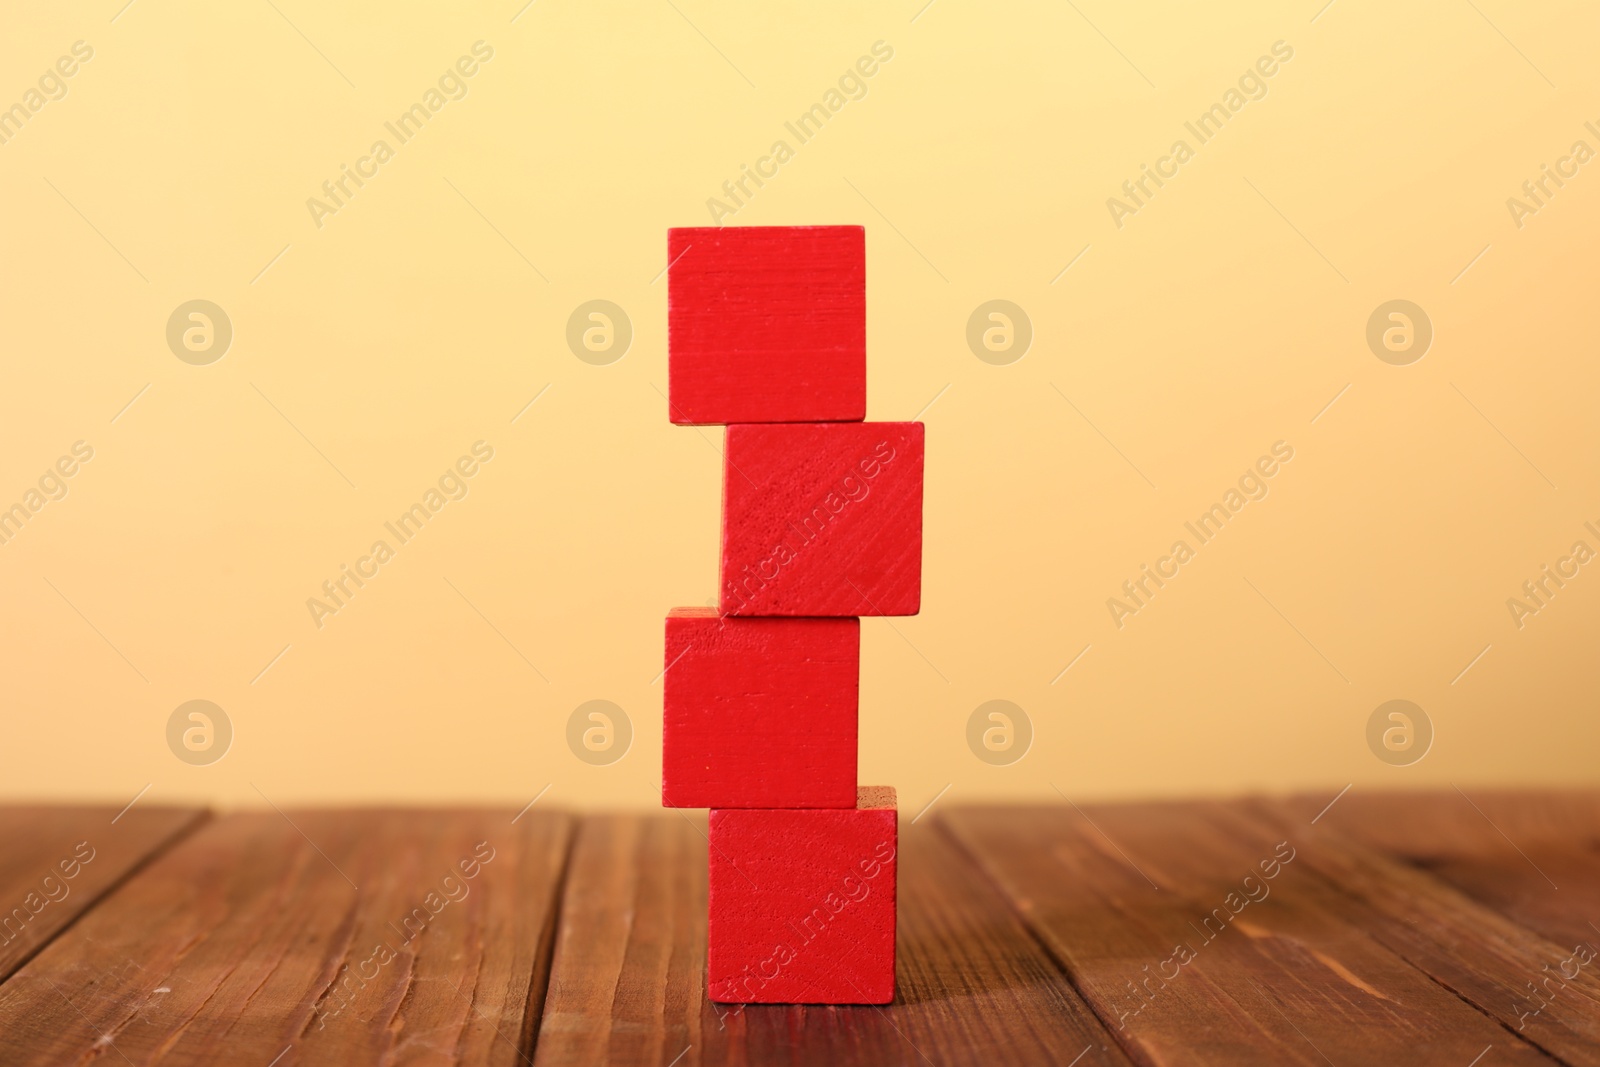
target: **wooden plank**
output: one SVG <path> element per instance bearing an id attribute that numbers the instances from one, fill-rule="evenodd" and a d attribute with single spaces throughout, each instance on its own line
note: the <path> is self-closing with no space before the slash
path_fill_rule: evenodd
<path id="1" fill-rule="evenodd" d="M 519 1064 L 543 989 L 557 893 L 571 828 L 565 816 L 529 813 L 514 822 L 509 811 L 400 811 L 242 813 L 213 822 L 146 867 L 0 987 L 0 1061 L 8 1065 L 74 1063 L 96 1057 L 139 1064 L 372 1065 L 414 1062 Z"/>
<path id="2" fill-rule="evenodd" d="M 1502 792 L 1453 789 L 1436 793 L 1348 792 L 1329 808 L 1329 797 L 1296 797 L 1289 803 L 1292 811 L 1310 818 L 1327 809 L 1316 825 L 1329 827 L 1375 850 L 1421 868 L 1475 900 L 1568 949 L 1583 942 L 1600 948 L 1600 793 L 1585 791 L 1549 792 Z"/>
<path id="3" fill-rule="evenodd" d="M 1324 819 L 1301 834 L 1301 861 L 1350 896 L 1359 906 L 1360 921 L 1378 940 L 1526 1040 L 1577 1067 L 1600 1067 L 1600 954 L 1593 937 L 1573 943 L 1555 943 L 1422 870 L 1354 843 Z M 1281 825 L 1299 824 L 1299 816 L 1289 814 L 1282 805 L 1255 805 Z M 1495 849 L 1504 868 L 1527 867 L 1512 848 Z M 1530 870 L 1550 895 L 1551 886 Z M 1449 846 L 1437 841 L 1428 847 L 1441 850 Z"/>
<path id="4" fill-rule="evenodd" d="M 535 1048 L 535 1064 L 669 1063 L 687 1047 L 704 1047 L 699 1032 L 708 1010 L 703 983 L 706 943 L 707 887 L 704 818 L 695 825 L 674 816 L 588 816 L 579 825 L 570 860 L 548 990 Z"/>
<path id="5" fill-rule="evenodd" d="M 109 807 L 0 806 L 0 942 L 0 982 L 11 975 L 28 959 L 143 863 L 206 819 L 201 809 L 147 806 L 124 809 Z"/>
<path id="6" fill-rule="evenodd" d="M 714 1006 L 706 998 L 707 844 L 703 822 L 677 817 L 608 816 L 585 819 L 574 848 L 546 1009 L 536 1049 L 539 1067 L 599 1064 L 718 1065 L 739 1063 L 925 1065 L 1048 1063 L 1095 1067 L 1129 1062 L 997 893 L 942 835 L 925 825 L 900 827 L 898 996 L 889 1007 Z"/>
<path id="7" fill-rule="evenodd" d="M 942 821 L 1000 885 L 1071 975 L 1073 981 L 1135 1060 L 1151 1067 L 1264 1065 L 1469 1064 L 1492 1046 L 1496 1063 L 1551 1063 L 1550 1058 L 1522 1042 L 1374 940 L 1350 918 L 1351 902 L 1301 862 L 1299 833 L 1269 835 L 1263 823 L 1248 833 L 1221 827 L 1195 804 L 1142 804 L 1086 808 L 954 809 Z"/>

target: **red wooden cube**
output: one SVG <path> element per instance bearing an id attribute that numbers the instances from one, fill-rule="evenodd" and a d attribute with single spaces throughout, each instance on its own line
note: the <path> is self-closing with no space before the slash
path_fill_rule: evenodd
<path id="1" fill-rule="evenodd" d="M 666 619 L 662 801 L 668 807 L 745 808 L 851 808 L 856 802 L 860 620 L 852 618 L 725 618 L 712 609 L 675 608 Z"/>
<path id="2" fill-rule="evenodd" d="M 924 424 L 906 422 L 729 426 L 726 433 L 720 607 L 728 615 L 825 616 L 915 615 L 920 609 L 924 443 Z"/>
<path id="3" fill-rule="evenodd" d="M 668 235 L 669 414 L 672 422 L 682 424 L 774 422 L 858 421 L 865 418 L 865 230 L 858 226 L 670 228 Z"/>
<path id="4" fill-rule="evenodd" d="M 709 819 L 709 997 L 724 1003 L 884 1004 L 894 999 L 897 826 L 894 789 L 863 786 L 855 809 L 787 810 L 712 810 Z"/>

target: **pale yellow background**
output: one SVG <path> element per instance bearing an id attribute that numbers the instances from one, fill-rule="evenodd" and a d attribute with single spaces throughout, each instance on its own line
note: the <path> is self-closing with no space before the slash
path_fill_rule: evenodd
<path id="1" fill-rule="evenodd" d="M 1596 781 L 1600 564 L 1591 564 L 1519 631 L 1505 602 L 1600 520 L 1593 288 L 1600 164 L 1592 162 L 1519 230 L 1505 202 L 1600 120 L 1594 5 L 1481 1 L 1187 4 L 712 4 L 702 0 L 435 4 L 75 0 L 11 11 L 0 39 L 0 103 L 9 105 L 79 39 L 96 54 L 0 153 L 4 232 L 0 277 L 0 503 L 10 505 L 80 438 L 96 455 L 0 554 L 0 793 L 150 802 L 476 801 L 651 806 L 659 768 L 662 616 L 715 595 L 721 431 L 671 427 L 665 415 L 666 227 L 709 223 L 706 202 L 881 39 L 895 56 L 731 221 L 738 224 L 863 223 L 868 231 L 869 418 L 907 419 L 929 406 L 923 615 L 863 622 L 861 778 L 899 787 L 903 809 L 989 797 L 1093 796 Z M 1121 630 L 1105 603 L 1279 439 L 1296 452 L 1253 504 Z M 496 458 L 320 631 L 305 603 L 479 438 Z M 1280 39 L 1295 58 L 1121 230 L 1105 202 Z M 305 203 L 479 39 L 495 56 L 338 214 L 316 228 Z M 1438 737 L 1420 764 L 1387 767 L 1366 746 L 1367 716 L 1391 697 L 1421 704 Z M 1037 335 L 1025 359 L 1000 368 L 975 359 L 964 338 L 972 309 L 996 297 L 1024 307 Z M 1386 366 L 1365 345 L 1368 314 L 1394 297 L 1425 307 L 1437 337 L 1420 363 Z M 166 748 L 168 714 L 196 697 L 222 705 L 237 731 L 226 759 L 193 768 Z M 599 697 L 626 708 L 637 736 L 612 766 L 580 764 L 564 741 L 571 709 Z M 220 363 L 190 367 L 166 348 L 168 314 L 193 297 L 225 307 L 236 337 Z M 967 716 L 993 697 L 1024 707 L 1037 737 L 1020 763 L 989 767 L 967 749 Z M 636 337 L 620 363 L 588 366 L 565 346 L 568 314 L 593 297 L 625 307 Z"/>

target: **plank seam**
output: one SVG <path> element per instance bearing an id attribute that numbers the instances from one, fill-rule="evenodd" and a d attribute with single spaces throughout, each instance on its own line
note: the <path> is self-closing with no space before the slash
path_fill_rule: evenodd
<path id="1" fill-rule="evenodd" d="M 1403 946 L 1376 935 L 1367 927 L 1360 927 L 1361 933 L 1375 944 L 1497 1026 L 1520 1045 L 1524 1045 L 1566 1067 L 1572 1067 L 1571 1062 L 1561 1057 L 1557 1052 L 1528 1036 L 1513 1029 L 1504 1021 L 1476 1002 L 1472 998 L 1413 959 Z M 1341 847 L 1365 850 L 1411 870 L 1421 877 L 1436 884 L 1443 890 L 1462 895 L 1458 889 L 1426 869 L 1404 858 L 1341 835 Z M 1376 910 L 1340 882 L 1324 874 L 1314 866 L 1306 865 L 1307 873 L 1364 912 Z M 1274 811 L 1260 798 L 1248 798 L 1245 808 L 1275 830 L 1288 831 L 1283 813 Z M 1543 938 L 1537 931 L 1530 930 L 1508 916 L 1477 901 L 1471 902 L 1534 937 Z M 1218 828 L 1227 830 L 1225 823 L 1212 809 L 1201 807 L 1201 816 Z"/>
<path id="2" fill-rule="evenodd" d="M 8 982 L 42 952 L 71 930 L 101 903 L 154 863 L 191 837 L 204 825 L 212 820 L 213 812 L 206 807 L 193 811 L 190 819 L 176 827 L 166 837 L 159 841 L 142 857 L 129 866 L 121 875 L 110 882 L 98 893 L 91 897 L 78 912 L 32 949 L 17 959 L 8 972 L 0 976 L 0 985 Z"/>
<path id="3" fill-rule="evenodd" d="M 940 832 L 952 843 L 956 851 L 966 857 L 969 863 L 1005 903 L 1033 941 L 1058 970 L 1073 994 L 1101 1027 L 1106 1037 L 1132 1061 L 1139 1064 L 1149 1063 L 1140 1046 L 1130 1041 L 1123 1041 L 1079 983 L 1071 969 L 1036 928 L 1030 918 L 1018 907 L 1012 895 L 952 828 L 941 813 L 932 819 Z"/>
<path id="4" fill-rule="evenodd" d="M 522 1034 L 519 1043 L 519 1055 L 525 1063 L 535 1064 L 536 1047 L 548 1000 L 554 953 L 563 916 L 565 902 L 577 840 L 589 817 L 562 814 L 566 829 L 560 862 L 560 869 L 551 889 L 552 900 L 546 922 L 540 933 L 535 953 L 534 970 L 531 976 Z"/>

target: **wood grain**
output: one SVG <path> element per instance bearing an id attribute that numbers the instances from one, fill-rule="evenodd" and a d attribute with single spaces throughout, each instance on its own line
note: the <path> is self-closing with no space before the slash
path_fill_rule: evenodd
<path id="1" fill-rule="evenodd" d="M 666 619 L 663 687 L 662 804 L 669 807 L 712 808 L 850 808 L 856 803 L 860 622 L 854 618 L 822 619 L 730 618 L 708 608 L 673 609 Z"/>
<path id="2" fill-rule="evenodd" d="M 1576 1066 L 1600 1067 L 1600 955 L 1591 948 L 1584 960 L 1571 945 L 1559 946 L 1422 871 L 1354 844 L 1324 823 L 1313 827 L 1276 810 L 1264 814 L 1286 832 L 1297 832 L 1301 862 L 1351 897 L 1359 906 L 1348 909 L 1349 918 L 1390 949 L 1525 1040 Z M 1263 805 L 1236 805 L 1217 813 L 1225 826 L 1242 836 L 1250 834 L 1259 823 L 1249 816 Z"/>
<path id="3" fill-rule="evenodd" d="M 1600 947 L 1600 792 L 1499 792 L 1455 788 L 1435 793 L 1350 792 L 1328 808 L 1328 796 L 1295 798 L 1289 808 L 1309 818 L 1327 808 L 1317 825 L 1334 829 L 1374 850 L 1425 870 L 1485 906 L 1565 947 L 1587 941 Z"/>
<path id="4" fill-rule="evenodd" d="M 838 616 L 915 615 L 920 609 L 925 428 L 921 422 L 730 426 L 726 433 L 719 608 L 729 615 Z"/>
<path id="5" fill-rule="evenodd" d="M 148 866 L 0 987 L 0 1062 L 10 1065 L 76 1063 L 97 1057 L 137 1064 L 361 1065 L 385 1063 L 513 1064 L 522 1062 L 540 1000 L 570 824 L 563 816 L 472 811 L 240 813 L 211 823 Z"/>
<path id="6" fill-rule="evenodd" d="M 1198 803 L 1038 809 L 955 809 L 942 822 L 996 879 L 1134 1059 L 1151 1067 L 1261 1065 L 1468 1064 L 1492 1047 L 1496 1063 L 1552 1063 L 1384 946 L 1349 918 L 1350 900 L 1313 873 L 1298 852 L 1301 834 L 1220 826 Z"/>
<path id="7" fill-rule="evenodd" d="M 550 972 L 549 987 L 535 1048 L 537 1065 L 670 1064 L 688 1067 L 703 1061 L 702 1024 L 718 1025 L 704 997 L 707 901 L 705 820 L 683 817 L 606 815 L 585 817 L 577 830 L 561 904 L 561 921 Z"/>
<path id="8" fill-rule="evenodd" d="M 705 424 L 860 421 L 866 414 L 865 229 L 858 226 L 672 228 L 668 232 L 669 413 L 672 423 Z"/>
<path id="9" fill-rule="evenodd" d="M 147 806 L 127 808 L 16 806 L 0 808 L 0 982 L 12 974 L 24 962 L 142 864 L 203 821 L 206 815 L 199 809 Z"/>
<path id="10" fill-rule="evenodd" d="M 690 1067 L 701 1064 L 937 1065 L 1070 1064 L 1104 1067 L 1128 1062 L 1000 896 L 943 837 L 926 826 L 902 825 L 897 1000 L 887 1007 L 718 1006 L 705 999 L 706 842 L 704 825 L 685 816 L 586 818 L 576 843 L 563 903 L 563 918 L 536 1055 L 540 1067 L 613 1063 Z"/>
<path id="11" fill-rule="evenodd" d="M 215 820 L 136 805 L 112 824 L 112 810 L 0 809 L 0 886 L 25 895 L 92 841 L 66 895 L 37 911 L 0 987 L 0 1063 L 379 1067 L 394 1064 L 915 1064 L 1376 1065 L 1596 1064 L 1600 1038 L 1593 960 L 1569 977 L 1551 979 L 1591 927 L 1600 814 L 1596 794 L 1364 794 L 1291 800 L 948 810 L 899 827 L 897 998 L 885 1007 L 716 1006 L 707 1000 L 707 825 L 680 813 L 571 819 L 542 812 L 366 811 L 243 814 Z"/>

